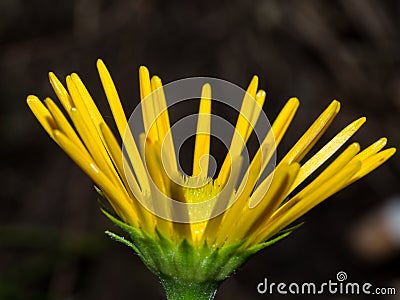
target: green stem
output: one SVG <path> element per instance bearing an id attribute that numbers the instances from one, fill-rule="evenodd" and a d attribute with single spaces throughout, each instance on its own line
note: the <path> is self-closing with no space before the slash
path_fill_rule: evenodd
<path id="1" fill-rule="evenodd" d="M 220 282 L 211 281 L 203 282 L 186 282 L 177 278 L 169 277 L 161 277 L 160 279 L 163 286 L 166 292 L 168 300 L 210 300 L 214 299 L 216 293 L 219 286 L 220 286 Z"/>

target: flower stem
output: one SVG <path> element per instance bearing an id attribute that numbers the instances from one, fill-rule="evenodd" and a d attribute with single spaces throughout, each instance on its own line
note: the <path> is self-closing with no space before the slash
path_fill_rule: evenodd
<path id="1" fill-rule="evenodd" d="M 216 293 L 219 286 L 220 286 L 220 282 L 213 281 L 201 282 L 186 282 L 178 278 L 168 277 L 161 277 L 160 279 L 163 286 L 166 292 L 168 300 L 210 300 L 214 299 Z"/>

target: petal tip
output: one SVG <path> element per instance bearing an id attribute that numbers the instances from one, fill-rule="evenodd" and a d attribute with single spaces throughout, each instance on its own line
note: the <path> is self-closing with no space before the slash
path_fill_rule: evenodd
<path id="1" fill-rule="evenodd" d="M 258 97 L 266 97 L 266 92 L 263 90 L 259 90 L 256 95 Z"/>
<path id="2" fill-rule="evenodd" d="M 354 148 L 354 150 L 360 151 L 361 147 L 360 149 L 360 144 L 357 142 L 352 143 L 349 147 L 350 149 L 350 147 Z"/>
<path id="3" fill-rule="evenodd" d="M 388 151 L 389 149 L 388 153 L 389 158 L 390 157 L 394 155 L 396 153 L 397 149 L 393 147 L 394 148 L 389 148 Z"/>
<path id="4" fill-rule="evenodd" d="M 146 66 L 142 65 L 139 67 L 139 73 L 147 74 L 146 73 L 148 74 L 149 72 L 148 68 Z"/>
<path id="5" fill-rule="evenodd" d="M 29 105 L 34 103 L 40 101 L 37 96 L 33 95 L 28 95 L 26 99 L 27 104 Z"/>
<path id="6" fill-rule="evenodd" d="M 288 101 L 287 103 L 292 106 L 296 109 L 300 106 L 300 100 L 296 97 L 291 97 Z"/>
<path id="7" fill-rule="evenodd" d="M 385 137 L 383 137 L 379 139 L 379 142 L 384 145 L 386 145 L 387 141 L 387 138 Z"/>
<path id="8" fill-rule="evenodd" d="M 339 111 L 341 106 L 341 104 L 338 100 L 334 99 L 331 103 L 331 105 L 336 107 L 336 111 Z"/>

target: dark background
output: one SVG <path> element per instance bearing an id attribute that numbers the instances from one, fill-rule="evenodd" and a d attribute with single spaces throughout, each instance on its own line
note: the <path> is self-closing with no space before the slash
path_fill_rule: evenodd
<path id="1" fill-rule="evenodd" d="M 267 90 L 266 112 L 272 121 L 289 96 L 298 96 L 301 101 L 300 109 L 278 152 L 280 158 L 331 100 L 338 99 L 343 103 L 341 112 L 327 133 L 325 141 L 354 119 L 364 115 L 368 117 L 368 121 L 352 141 L 358 140 L 363 148 L 382 136 L 388 136 L 390 146 L 399 147 L 400 71 L 400 2 L 371 0 L 313 1 L 249 1 L 243 0 L 221 1 L 107 1 L 1 0 L 0 5 L 0 126 L 1 139 L 0 280 L 0 299 L 163 299 L 163 293 L 156 279 L 127 247 L 109 240 L 103 231 L 107 229 L 118 230 L 100 213 L 91 182 L 49 138 L 30 112 L 25 102 L 27 94 L 54 97 L 46 73 L 51 70 L 61 77 L 76 71 L 84 80 L 106 117 L 112 123 L 95 67 L 96 58 L 103 58 L 115 79 L 128 116 L 138 101 L 138 67 L 143 63 L 167 82 L 190 76 L 211 76 L 221 78 L 246 87 L 253 74 L 259 74 L 261 87 Z M 367 260 L 351 247 L 351 233 L 355 224 L 372 211 L 377 211 L 387 198 L 398 192 L 400 160 L 396 156 L 385 165 L 359 182 L 334 196 L 303 218 L 307 223 L 287 239 L 259 253 L 222 286 L 216 299 L 291 299 L 291 296 L 257 295 L 256 285 L 266 277 L 273 282 L 322 282 L 335 278 L 338 271 L 346 271 L 351 282 L 372 282 L 376 286 L 400 286 L 399 251 L 390 257 L 378 260 Z M 328 296 L 332 299 L 349 299 L 351 296 Z"/>

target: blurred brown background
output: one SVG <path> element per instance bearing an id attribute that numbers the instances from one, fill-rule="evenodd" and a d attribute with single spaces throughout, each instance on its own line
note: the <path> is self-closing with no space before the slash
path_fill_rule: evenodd
<path id="1" fill-rule="evenodd" d="M 80 74 L 106 116 L 110 116 L 95 68 L 96 59 L 102 57 L 110 69 L 128 113 L 138 102 L 137 67 L 143 63 L 167 82 L 190 76 L 211 76 L 221 78 L 245 87 L 254 73 L 259 75 L 261 85 L 267 92 L 266 112 L 272 121 L 289 96 L 298 96 L 301 101 L 301 107 L 278 153 L 280 158 L 331 100 L 338 99 L 342 102 L 342 111 L 326 134 L 326 140 L 355 118 L 365 115 L 368 121 L 353 140 L 365 147 L 383 135 L 389 137 L 389 145 L 399 148 L 400 70 L 400 2 L 371 0 L 314 1 L 244 0 L 220 1 L 107 1 L 103 0 L 57 1 L 1 0 L 0 5 L 0 116 L 1 149 L 0 270 L 0 299 L 61 299 L 163 299 L 163 293 L 156 279 L 126 247 L 110 240 L 102 232 L 107 229 L 117 230 L 99 211 L 95 192 L 90 181 L 48 137 L 28 110 L 25 100 L 28 93 L 55 98 L 47 79 L 47 72 L 51 70 L 61 77 L 75 71 Z M 364 258 L 350 246 L 352 227 L 371 211 L 377 211 L 387 198 L 399 192 L 400 161 L 397 155 L 374 173 L 325 202 L 305 217 L 306 224 L 290 237 L 258 254 L 222 286 L 216 299 L 281 299 L 278 295 L 257 295 L 256 286 L 265 277 L 274 282 L 322 282 L 335 278 L 338 271 L 345 271 L 353 282 L 370 282 L 376 286 L 393 286 L 400 281 L 399 248 L 390 256 L 374 260 Z M 331 299 L 350 299 L 350 296 L 330 296 Z"/>

